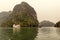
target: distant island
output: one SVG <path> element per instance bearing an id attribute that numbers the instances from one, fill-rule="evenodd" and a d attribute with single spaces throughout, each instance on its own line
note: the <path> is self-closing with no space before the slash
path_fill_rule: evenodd
<path id="1" fill-rule="evenodd" d="M 53 26 L 56 27 L 60 27 L 60 21 L 59 21 Z"/>
<path id="2" fill-rule="evenodd" d="M 39 23 L 39 27 L 53 27 L 55 24 L 52 22 L 45 20 Z"/>
<path id="3" fill-rule="evenodd" d="M 0 25 L 7 20 L 8 20 L 8 16 L 13 12 L 11 11 L 7 11 L 9 12 L 4 11 L 2 12 L 0 12 Z"/>

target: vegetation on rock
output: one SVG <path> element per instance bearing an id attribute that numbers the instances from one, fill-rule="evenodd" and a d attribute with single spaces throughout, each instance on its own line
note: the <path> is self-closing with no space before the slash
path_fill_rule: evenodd
<path id="1" fill-rule="evenodd" d="M 22 28 L 23 27 L 37 27 L 38 26 L 38 22 L 35 10 L 28 4 L 26 2 L 22 2 L 22 3 L 15 6 L 11 14 L 9 15 L 8 20 L 7 20 L 1 24 L 1 26 L 5 27 L 3 26 L 8 27 L 12 27 L 13 24 L 20 24 Z"/>
<path id="2" fill-rule="evenodd" d="M 8 36 L 11 40 L 34 40 L 34 39 L 37 36 L 37 33 L 38 33 L 38 20 L 37 20 L 37 16 L 35 10 L 28 4 L 26 2 L 22 2 L 21 4 L 16 5 L 13 10 L 12 13 L 8 16 L 8 19 L 4 22 L 1 24 L 2 27 L 12 27 L 13 26 L 13 24 L 20 24 L 21 27 L 20 27 L 20 32 L 13 34 L 13 32 L 12 31 L 9 32 L 9 31 L 5 31 L 9 29 L 7 29 L 3 31 L 9 34 L 5 34 L 8 35 Z M 12 35 L 10 36 L 10 34 Z M 11 33 L 10 32 L 11 32 Z M 11 33 L 12 33 L 12 34 Z M 13 35 L 12 34 L 13 34 Z"/>

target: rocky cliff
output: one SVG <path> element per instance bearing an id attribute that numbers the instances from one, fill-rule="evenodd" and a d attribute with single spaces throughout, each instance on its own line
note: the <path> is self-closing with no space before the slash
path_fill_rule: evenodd
<path id="1" fill-rule="evenodd" d="M 9 15 L 8 20 L 7 19 L 4 23 L 3 22 L 1 26 L 7 26 L 12 27 L 13 24 L 19 24 L 24 27 L 26 27 L 31 26 L 29 27 L 34 26 L 32 27 L 38 26 L 38 22 L 36 13 L 34 9 L 34 8 L 31 7 L 28 3 L 24 2 L 20 3 L 22 4 L 17 4 L 13 9 L 12 14 Z"/>
<path id="2" fill-rule="evenodd" d="M 19 13 L 17 14 L 27 14 L 29 16 L 35 18 L 33 19 L 37 19 L 36 13 L 34 9 L 34 8 L 31 7 L 28 3 L 24 2 L 23 2 L 20 4 L 16 5 L 13 9 L 13 13 L 15 14 Z"/>

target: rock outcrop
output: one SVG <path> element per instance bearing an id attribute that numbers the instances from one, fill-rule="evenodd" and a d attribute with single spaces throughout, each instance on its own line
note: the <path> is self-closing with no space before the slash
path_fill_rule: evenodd
<path id="1" fill-rule="evenodd" d="M 28 3 L 24 2 L 22 2 L 22 3 L 15 6 L 13 10 L 14 15 L 15 14 L 19 13 L 17 14 L 27 14 L 29 16 L 35 18 L 33 19 L 37 19 L 36 13 L 34 9 L 34 8 L 31 7 Z"/>
<path id="2" fill-rule="evenodd" d="M 5 26 L 12 27 L 13 24 L 19 24 L 23 27 L 29 27 L 27 26 L 33 27 L 31 26 L 35 27 L 38 26 L 38 22 L 36 13 L 34 9 L 34 8 L 31 7 L 28 3 L 24 2 L 23 2 L 20 4 L 16 5 L 13 9 L 12 14 L 9 15 L 8 20 L 4 22 L 2 26 Z"/>

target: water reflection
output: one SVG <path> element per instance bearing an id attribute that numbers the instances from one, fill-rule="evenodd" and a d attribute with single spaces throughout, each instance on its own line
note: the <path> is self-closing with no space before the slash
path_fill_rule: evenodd
<path id="1" fill-rule="evenodd" d="M 50 28 L 46 27 L 42 27 L 40 30 L 41 33 L 45 34 L 49 34 L 50 32 Z"/>
<path id="2" fill-rule="evenodd" d="M 60 28 L 56 28 L 56 31 L 59 36 L 60 34 Z"/>
<path id="3" fill-rule="evenodd" d="M 0 40 L 10 40 L 8 39 L 12 38 L 12 33 L 13 33 L 12 29 L 8 29 L 0 28 Z"/>
<path id="4" fill-rule="evenodd" d="M 36 36 L 35 40 L 60 40 L 60 35 L 58 35 L 58 32 L 60 34 L 60 28 L 50 27 L 41 27 L 43 28 L 38 28 L 38 36 Z"/>
<path id="5" fill-rule="evenodd" d="M 20 31 L 14 31 L 13 33 L 13 28 L 9 29 L 10 28 L 4 29 L 5 28 L 0 28 L 0 40 L 35 40 L 33 39 L 37 36 L 38 28 L 36 27 L 22 27 L 21 26 Z"/>
<path id="6" fill-rule="evenodd" d="M 16 31 L 13 31 L 13 28 L 9 28 L 5 29 L 6 28 L 0 28 L 0 40 L 60 40 L 60 28 L 50 27 L 44 27 L 40 28 L 34 27 L 21 27 L 19 31 L 17 31 L 14 29 Z"/>

